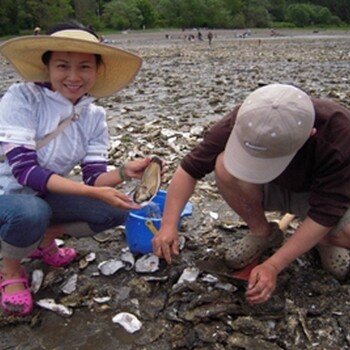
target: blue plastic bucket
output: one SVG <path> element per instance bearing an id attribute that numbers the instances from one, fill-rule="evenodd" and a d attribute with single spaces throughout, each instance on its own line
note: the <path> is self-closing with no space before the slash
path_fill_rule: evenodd
<path id="1" fill-rule="evenodd" d="M 161 190 L 153 200 L 151 204 L 141 209 L 130 211 L 125 226 L 126 236 L 129 248 L 132 253 L 136 253 L 147 254 L 153 252 L 152 243 L 152 239 L 154 238 L 154 234 L 148 226 L 149 220 L 156 230 L 160 229 L 167 193 L 166 191 Z M 192 204 L 188 202 L 182 212 L 178 226 L 181 227 L 181 221 L 184 217 L 192 215 Z M 154 207 L 158 212 L 156 217 L 152 217 Z"/>

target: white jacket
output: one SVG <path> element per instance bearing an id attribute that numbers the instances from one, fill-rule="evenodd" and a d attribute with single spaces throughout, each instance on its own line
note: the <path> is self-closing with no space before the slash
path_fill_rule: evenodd
<path id="1" fill-rule="evenodd" d="M 75 114 L 78 119 L 69 125 L 51 141 L 46 145 L 37 151 L 38 163 L 43 167 L 63 176 L 67 176 L 76 165 L 82 162 L 107 161 L 109 142 L 105 110 L 101 107 L 95 105 L 91 96 L 85 96 L 75 105 L 58 92 L 54 92 L 40 85 L 29 82 L 12 85 L 1 99 L 0 104 L 0 154 L 4 154 L 2 143 L 18 144 L 35 149 L 37 142 L 56 129 L 61 121 Z M 23 188 L 13 176 L 7 161 L 1 161 L 0 166 L 0 194 L 19 192 L 28 193 L 35 193 L 29 188 Z"/>

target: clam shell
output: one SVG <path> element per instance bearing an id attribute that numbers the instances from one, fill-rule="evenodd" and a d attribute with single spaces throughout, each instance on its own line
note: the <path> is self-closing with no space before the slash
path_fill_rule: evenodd
<path id="1" fill-rule="evenodd" d="M 133 199 L 135 203 L 142 205 L 147 205 L 156 195 L 160 189 L 161 181 L 162 162 L 160 158 L 154 156 L 148 166 L 145 170 L 140 183 L 136 187 L 134 191 Z"/>

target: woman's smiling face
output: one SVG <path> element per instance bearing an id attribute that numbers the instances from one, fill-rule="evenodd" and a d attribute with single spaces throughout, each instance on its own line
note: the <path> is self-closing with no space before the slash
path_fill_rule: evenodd
<path id="1" fill-rule="evenodd" d="M 59 92 L 72 102 L 74 105 L 78 100 L 78 99 L 91 90 L 96 82 L 98 68 L 95 54 L 70 52 L 58 52 L 53 52 L 47 67 L 52 89 Z"/>

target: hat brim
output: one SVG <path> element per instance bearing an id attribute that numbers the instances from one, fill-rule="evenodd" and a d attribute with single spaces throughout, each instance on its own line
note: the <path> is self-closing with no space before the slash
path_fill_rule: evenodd
<path id="1" fill-rule="evenodd" d="M 277 177 L 284 171 L 295 155 L 295 153 L 287 155 L 287 156 L 271 158 L 260 158 L 251 156 L 242 146 L 237 137 L 234 128 L 225 147 L 224 156 L 224 165 L 227 171 L 235 177 L 243 181 L 256 184 L 262 184 L 267 183 L 273 180 Z"/>
<path id="2" fill-rule="evenodd" d="M 63 37 L 43 36 L 28 36 L 13 39 L 3 43 L 0 47 L 1 53 L 7 58 L 22 77 L 26 80 L 36 82 L 48 82 L 49 78 L 41 58 L 46 51 L 53 51 L 76 52 L 98 54 L 102 56 L 103 63 L 98 68 L 96 83 L 90 93 L 93 97 L 107 97 L 122 89 L 130 83 L 135 77 L 141 67 L 142 61 L 140 57 L 134 54 L 118 48 L 101 43 Z"/>

